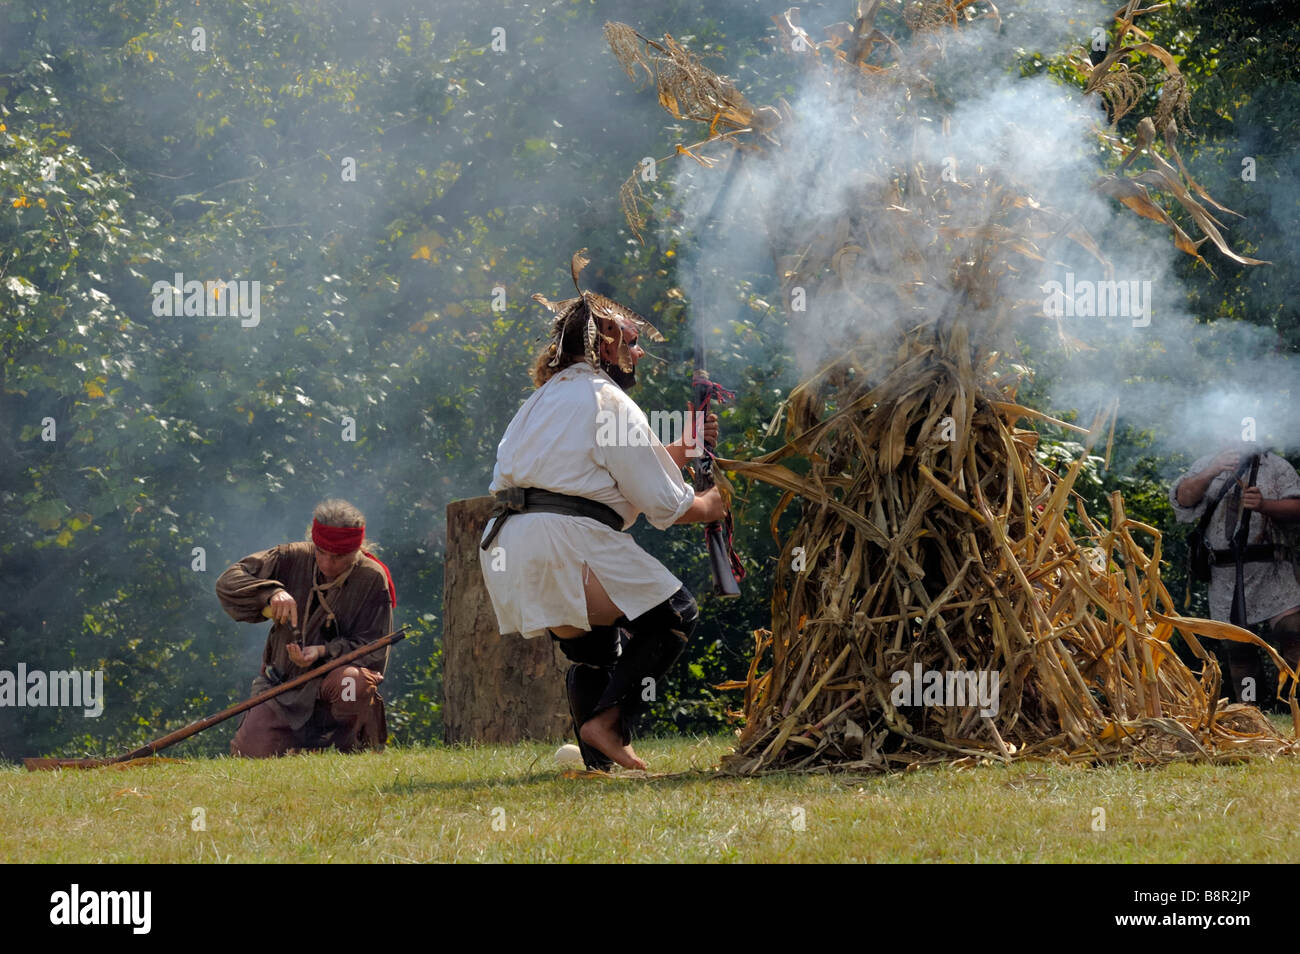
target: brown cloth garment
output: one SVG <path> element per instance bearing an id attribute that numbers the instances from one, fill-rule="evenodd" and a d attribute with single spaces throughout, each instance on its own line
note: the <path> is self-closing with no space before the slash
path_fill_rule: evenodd
<path id="1" fill-rule="evenodd" d="M 277 590 L 285 589 L 297 602 L 302 645 L 324 645 L 328 661 L 387 634 L 392 629 L 392 609 L 385 574 L 377 562 L 359 554 L 356 565 L 328 583 L 316 570 L 314 544 L 304 540 L 253 553 L 227 569 L 216 582 L 216 592 L 223 608 L 235 621 L 265 623 L 262 611 Z M 386 669 L 389 653 L 386 647 L 348 667 L 283 694 L 249 711 L 232 745 L 232 754 L 277 755 L 291 747 L 311 747 L 327 742 L 347 751 L 365 744 L 381 748 L 385 740 L 382 703 L 376 689 Z M 251 686 L 254 694 L 271 687 L 265 668 L 272 665 L 285 681 L 308 670 L 292 664 L 286 646 L 298 640 L 291 624 L 272 624 L 263 655 L 263 668 Z M 356 699 L 353 705 L 341 702 L 342 679 L 353 674 Z"/>
<path id="2" fill-rule="evenodd" d="M 346 666 L 332 671 L 320 680 L 320 702 L 308 724 L 297 730 L 290 728 L 282 713 L 265 703 L 248 711 L 232 742 L 231 755 L 257 758 L 280 756 L 293 749 L 334 747 L 343 752 L 352 752 L 367 749 L 383 750 L 387 732 L 383 703 L 376 690 L 384 676 L 370 669 Z"/>

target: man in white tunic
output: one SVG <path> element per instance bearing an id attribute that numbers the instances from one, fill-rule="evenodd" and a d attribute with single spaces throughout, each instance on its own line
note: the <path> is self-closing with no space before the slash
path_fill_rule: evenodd
<path id="1" fill-rule="evenodd" d="M 550 634 L 573 663 L 566 680 L 574 727 L 587 767 L 604 771 L 612 761 L 629 768 L 646 767 L 630 747 L 627 727 L 652 679 L 656 683 L 681 653 L 698 617 L 696 602 L 679 580 L 624 533 L 642 512 L 658 530 L 680 523 L 717 521 L 724 515 L 723 503 L 716 488 L 697 494 L 683 481 L 681 471 L 697 440 L 717 440 L 717 417 L 710 414 L 698 436 L 689 426 L 683 439 L 665 447 L 652 431 L 645 414 L 623 390 L 635 381 L 635 363 L 643 354 L 637 339 L 642 330 L 663 340 L 643 318 L 604 297 L 580 290 L 580 297 L 555 305 L 538 298 L 557 312 L 554 341 L 540 354 L 532 375 L 538 388 L 517 412 L 500 441 L 491 489 L 500 502 L 483 535 L 480 562 L 501 633 L 533 638 Z M 574 280 L 584 263 L 579 252 L 574 261 Z"/>

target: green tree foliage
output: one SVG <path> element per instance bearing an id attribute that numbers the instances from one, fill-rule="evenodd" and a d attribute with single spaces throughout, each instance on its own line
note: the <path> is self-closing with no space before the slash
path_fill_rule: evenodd
<path id="1" fill-rule="evenodd" d="M 302 535 L 316 499 L 343 495 L 361 506 L 398 583 L 398 622 L 412 623 L 417 638 L 399 647 L 385 690 L 398 739 L 440 738 L 442 563 L 447 502 L 486 492 L 498 437 L 528 392 L 526 369 L 549 323 L 529 295 L 564 296 L 571 251 L 592 248 L 590 279 L 647 313 L 670 339 L 643 368 L 637 398 L 644 408 L 682 409 L 689 395 L 691 321 L 704 320 L 714 377 L 740 396 L 723 415 L 722 453 L 744 457 L 776 446 L 765 427 L 792 382 L 769 274 L 719 276 L 736 302 L 734 313 L 692 316 L 678 289 L 677 254 L 687 240 L 667 214 L 652 215 L 647 246 L 636 244 L 619 213 L 617 189 L 643 156 L 670 156 L 681 132 L 667 127 L 652 93 L 635 91 L 602 42 L 602 22 L 622 18 L 652 34 L 669 30 L 724 66 L 758 103 L 791 93 L 796 79 L 766 58 L 767 9 L 704 12 L 694 3 L 596 5 L 580 0 L 443 5 L 333 0 L 78 0 L 30 0 L 0 6 L 0 623 L 0 668 L 104 669 L 107 707 L 96 721 L 69 709 L 7 710 L 0 720 L 0 757 L 116 751 L 243 698 L 258 662 L 265 629 L 229 621 L 212 595 L 217 574 L 248 552 Z M 1295 131 L 1294 48 L 1270 41 L 1268 7 L 1199 3 L 1175 10 L 1204 140 L 1195 155 L 1197 177 L 1249 215 L 1250 247 L 1276 248 L 1300 216 L 1258 215 L 1259 192 L 1235 195 L 1214 177 L 1237 175 L 1230 126 L 1247 116 L 1260 132 L 1261 177 L 1287 174 L 1265 164 Z M 659 726 L 714 729 L 736 701 L 709 687 L 746 673 L 753 629 L 766 624 L 775 546 L 768 519 L 778 496 L 768 488 L 741 486 L 735 527 L 750 574 L 739 602 L 703 601 L 702 626 L 655 711 Z M 183 281 L 260 283 L 259 318 L 157 315 L 154 286 Z M 1226 269 L 1213 281 L 1194 275 L 1206 316 L 1284 322 L 1284 286 Z M 661 534 L 638 528 L 638 539 L 699 594 L 710 588 L 699 528 Z M 1129 509 L 1163 521 L 1151 475 Z M 191 751 L 221 751 L 230 733 L 219 729 L 191 742 Z"/>
<path id="2" fill-rule="evenodd" d="M 0 721 L 0 755 L 111 750 L 170 729 L 243 696 L 256 668 L 265 629 L 234 624 L 218 610 L 211 586 L 222 568 L 252 550 L 301 536 L 317 498 L 344 495 L 362 507 L 399 584 L 399 621 L 413 623 L 417 639 L 400 647 L 386 692 L 399 739 L 440 736 L 440 606 L 446 503 L 486 491 L 498 436 L 527 393 L 525 370 L 547 324 L 530 293 L 563 294 L 570 251 L 587 244 L 624 300 L 672 303 L 672 254 L 633 244 L 618 212 L 617 188 L 641 156 L 672 151 L 654 99 L 626 91 L 626 111 L 610 111 L 607 97 L 626 80 L 600 39 L 604 17 L 585 3 L 468 5 L 435 13 L 398 3 L 238 2 L 215 4 L 105 0 L 69 5 L 34 1 L 0 9 L 0 187 L 0 303 L 2 488 L 0 492 L 0 656 L 6 668 L 105 669 L 107 709 L 97 721 L 65 709 L 28 710 Z M 260 318 L 156 315 L 154 285 L 181 274 L 183 281 L 260 283 Z M 682 407 L 688 395 L 687 315 L 646 303 L 671 338 L 647 383 L 646 406 Z M 761 597 L 752 594 L 736 619 L 707 617 L 697 649 L 712 679 L 741 674 L 748 627 L 762 621 Z M 699 590 L 706 573 L 695 533 L 642 535 Z M 753 370 L 734 357 L 723 380 L 734 387 L 769 386 L 774 369 Z M 686 728 L 706 687 L 699 677 L 668 700 Z M 751 396 L 726 439 L 738 446 L 765 402 Z M 764 537 L 742 526 L 741 539 L 761 585 Z M 229 737 L 217 730 L 191 744 L 217 752 Z M 763 317 L 745 306 L 727 332 Z M 664 18 L 689 23 L 685 5 L 669 5 Z M 44 419 L 54 419 L 54 440 L 41 440 Z"/>

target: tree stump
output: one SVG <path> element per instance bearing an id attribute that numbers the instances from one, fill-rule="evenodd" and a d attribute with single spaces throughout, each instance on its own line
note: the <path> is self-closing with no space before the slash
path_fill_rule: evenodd
<path id="1" fill-rule="evenodd" d="M 495 499 L 487 496 L 454 501 L 448 505 L 444 587 L 443 640 L 444 737 L 447 743 L 512 743 L 524 740 L 559 740 L 572 734 L 564 682 L 567 661 L 549 638 L 525 639 L 516 634 L 501 636 L 479 565 L 479 539 Z"/>

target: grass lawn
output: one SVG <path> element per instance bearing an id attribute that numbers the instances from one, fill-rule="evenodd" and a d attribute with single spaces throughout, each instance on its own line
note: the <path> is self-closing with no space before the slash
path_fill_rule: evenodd
<path id="1" fill-rule="evenodd" d="M 393 748 L 381 755 L 314 754 L 267 761 L 216 759 L 115 769 L 30 773 L 18 768 L 0 769 L 0 860 L 7 862 L 104 862 L 754 861 L 1167 862 L 1292 862 L 1300 858 L 1300 758 L 1229 766 L 1173 765 L 1158 769 L 1072 767 L 1030 763 L 957 769 L 940 767 L 886 777 L 778 776 L 753 779 L 717 778 L 710 770 L 730 745 L 727 738 L 645 740 L 637 747 L 656 771 L 688 774 L 659 779 L 569 779 L 561 776 L 549 744 L 475 748 Z"/>

